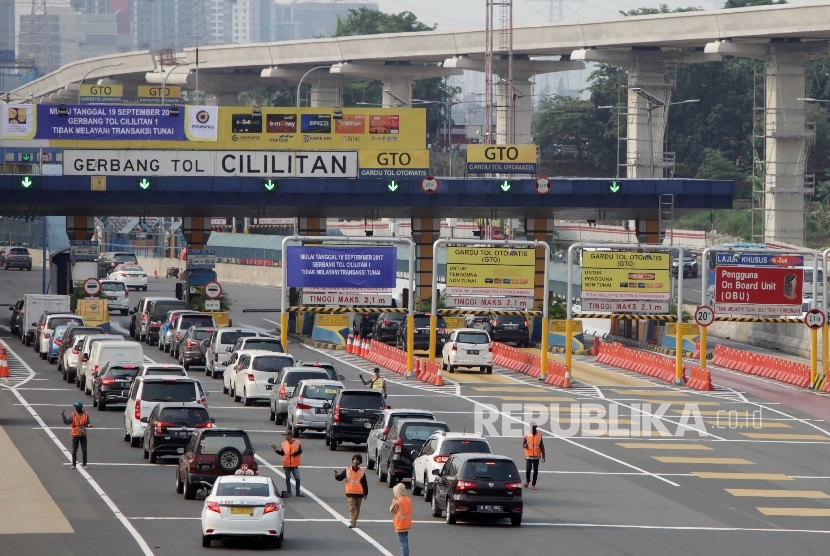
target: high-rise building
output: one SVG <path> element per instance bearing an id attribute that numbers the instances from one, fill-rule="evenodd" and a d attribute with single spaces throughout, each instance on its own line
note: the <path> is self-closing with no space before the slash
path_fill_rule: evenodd
<path id="1" fill-rule="evenodd" d="M 8 51 L 12 52 L 11 58 L 14 58 L 15 44 L 15 4 L 14 0 L 0 0 L 0 51 L 5 51 L 6 53 L 0 55 L 5 58 L 9 58 Z"/>
<path id="2" fill-rule="evenodd" d="M 267 42 L 272 41 L 274 36 L 270 23 L 274 6 L 273 0 L 237 0 L 233 5 L 232 11 L 233 17 L 232 42 L 237 44 Z"/>
<path id="3" fill-rule="evenodd" d="M 353 1 L 333 2 L 316 1 L 312 0 L 304 2 L 292 2 L 288 4 L 275 3 L 274 8 L 274 17 L 273 22 L 274 36 L 272 40 L 278 41 L 308 39 L 319 37 L 331 37 L 335 32 L 337 17 L 346 18 L 349 14 L 349 10 L 356 10 L 362 7 L 374 10 L 378 10 L 378 4 L 374 2 L 357 2 Z"/>

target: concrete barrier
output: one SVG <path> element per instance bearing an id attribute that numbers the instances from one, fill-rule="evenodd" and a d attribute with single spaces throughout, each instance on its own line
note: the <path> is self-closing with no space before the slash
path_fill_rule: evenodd
<path id="1" fill-rule="evenodd" d="M 222 284 L 239 284 L 268 287 L 280 287 L 282 283 L 282 269 L 278 267 L 270 267 L 217 263 L 215 270 L 217 274 L 217 280 Z M 166 258 L 162 259 L 138 257 L 139 264 L 147 271 L 148 275 L 152 280 L 154 270 L 157 270 L 159 278 L 164 278 L 168 267 L 178 267 L 182 272 L 187 265 L 184 260 Z"/>

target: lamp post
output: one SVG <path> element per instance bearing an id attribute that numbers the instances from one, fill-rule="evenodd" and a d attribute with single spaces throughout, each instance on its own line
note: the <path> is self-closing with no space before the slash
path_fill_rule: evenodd
<path id="1" fill-rule="evenodd" d="M 174 72 L 181 67 L 185 67 L 196 64 L 198 68 L 198 63 L 203 63 L 207 60 L 197 60 L 195 61 L 186 63 L 178 65 L 172 69 L 163 77 L 162 82 L 162 88 L 161 105 L 164 106 L 165 102 L 165 98 L 166 84 L 167 80 L 170 76 Z"/>
<path id="2" fill-rule="evenodd" d="M 806 102 L 817 103 L 830 103 L 830 100 L 825 100 L 806 97 L 804 98 L 798 98 L 797 100 Z"/>
<path id="3" fill-rule="evenodd" d="M 323 66 L 316 66 L 308 70 L 301 78 L 298 84 L 297 89 L 297 96 L 296 100 L 297 104 L 296 104 L 299 109 L 300 105 L 300 95 L 301 87 L 305 78 L 311 73 L 316 70 L 323 69 L 331 69 L 331 65 L 327 65 Z"/>
<path id="4" fill-rule="evenodd" d="M 92 73 L 99 70 L 104 69 L 121 66 L 124 62 L 116 62 L 118 63 L 97 67 L 86 73 L 79 83 L 78 94 L 77 99 L 78 97 L 78 104 L 82 103 L 81 102 L 81 89 L 84 82 L 87 77 Z"/>

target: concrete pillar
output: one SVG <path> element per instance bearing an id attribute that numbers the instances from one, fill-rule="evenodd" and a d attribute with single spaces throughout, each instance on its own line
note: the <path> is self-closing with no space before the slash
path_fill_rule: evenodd
<path id="1" fill-rule="evenodd" d="M 383 82 L 383 92 L 382 101 L 383 107 L 388 107 L 392 108 L 406 106 L 410 106 L 412 101 L 412 85 L 413 77 L 408 77 L 396 76 L 391 80 Z"/>
<path id="2" fill-rule="evenodd" d="M 545 265 L 550 263 L 545 259 L 545 250 L 541 247 L 535 248 L 535 269 L 534 292 L 534 307 L 538 307 L 544 302 L 549 285 L 544 283 L 544 277 Z M 532 241 L 550 242 L 553 238 L 554 230 L 554 219 L 538 218 L 532 219 L 528 218 L 526 225 L 526 233 L 527 240 Z"/>
<path id="3" fill-rule="evenodd" d="M 532 75 L 514 76 L 514 80 L 512 92 L 514 96 L 514 133 L 513 144 L 529 144 L 533 142 L 531 130 L 533 109 L 533 89 L 534 81 Z M 506 144 L 511 143 L 509 138 L 508 117 L 507 107 L 510 93 L 508 85 L 501 81 L 497 86 L 496 134 L 495 139 L 497 144 Z"/>
<path id="4" fill-rule="evenodd" d="M 325 218 L 298 218 L 298 235 L 309 236 L 327 236 L 327 222 Z"/>
<path id="5" fill-rule="evenodd" d="M 182 232 L 186 240 L 188 249 L 204 249 L 207 243 L 209 237 L 212 230 L 210 217 L 196 217 L 184 216 L 182 223 Z"/>
<path id="6" fill-rule="evenodd" d="M 328 77 L 322 78 L 312 80 L 311 85 L 310 107 L 342 107 L 343 103 L 343 80 L 338 78 L 333 79 Z"/>
<path id="7" fill-rule="evenodd" d="M 415 270 L 415 300 L 431 298 L 431 294 L 433 258 L 433 243 L 440 238 L 440 218 L 411 218 L 412 237 L 415 244 L 416 253 Z"/>
<path id="8" fill-rule="evenodd" d="M 636 220 L 636 226 L 637 242 L 645 244 L 656 244 L 661 243 L 663 238 L 660 237 L 659 220 Z"/>
<path id="9" fill-rule="evenodd" d="M 668 112 L 668 107 L 657 107 L 632 89 L 640 88 L 652 95 L 665 105 L 671 103 L 671 94 L 674 84 L 665 78 L 666 64 L 660 62 L 644 61 L 637 59 L 630 65 L 628 74 L 627 123 L 627 178 L 662 178 L 664 174 L 664 137 Z M 648 108 L 652 108 L 650 119 Z"/>
<path id="10" fill-rule="evenodd" d="M 66 231 L 69 240 L 91 240 L 95 232 L 94 227 L 94 217 L 90 216 L 66 216 Z"/>

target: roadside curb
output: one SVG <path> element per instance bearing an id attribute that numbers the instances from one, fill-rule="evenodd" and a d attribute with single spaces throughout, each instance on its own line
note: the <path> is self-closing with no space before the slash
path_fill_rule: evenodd
<path id="1" fill-rule="evenodd" d="M 608 335 L 607 339 L 627 346 L 649 351 L 668 356 L 676 356 L 676 349 L 667 348 L 640 341 L 618 336 Z M 689 351 L 682 351 L 682 357 L 693 357 L 693 352 Z M 709 354 L 707 358 L 711 359 L 713 354 Z"/>
<path id="2" fill-rule="evenodd" d="M 294 333 L 289 333 L 288 335 L 290 339 L 305 345 L 319 349 L 323 349 L 341 351 L 346 351 L 346 346 L 325 342 L 313 340 L 307 337 Z"/>

